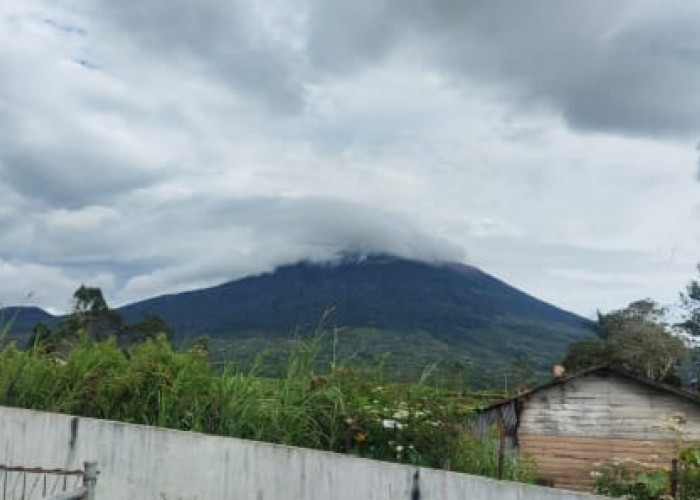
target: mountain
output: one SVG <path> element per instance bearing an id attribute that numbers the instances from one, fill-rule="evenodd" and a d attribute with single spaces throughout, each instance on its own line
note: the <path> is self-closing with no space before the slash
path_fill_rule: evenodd
<path id="1" fill-rule="evenodd" d="M 57 323 L 58 318 L 37 307 L 16 306 L 18 307 L 8 307 L 0 308 L 0 333 L 5 326 L 7 332 L 8 340 L 24 340 L 32 331 L 34 326 L 38 323 L 44 323 L 48 325 L 53 325 Z"/>
<path id="2" fill-rule="evenodd" d="M 343 354 L 369 360 L 388 351 L 398 368 L 410 366 L 415 370 L 432 361 L 455 362 L 495 371 L 506 370 L 514 357 L 529 358 L 542 370 L 560 359 L 571 342 L 591 336 L 591 325 L 588 320 L 532 297 L 474 267 L 450 263 L 428 263 L 383 255 L 365 257 L 352 256 L 330 263 L 303 262 L 282 266 L 271 272 L 234 281 L 210 288 L 154 298 L 126 306 L 120 310 L 126 321 L 135 321 L 149 313 L 160 315 L 173 327 L 180 342 L 207 334 L 227 357 L 248 358 L 260 347 L 276 349 L 288 342 L 294 332 L 308 333 L 314 330 L 326 310 L 334 309 L 323 324 L 329 328 L 341 327 L 338 343 Z"/>
<path id="3" fill-rule="evenodd" d="M 262 349 L 268 352 L 263 368 L 264 373 L 274 374 L 298 338 L 316 330 L 322 317 L 324 330 L 331 333 L 321 353 L 321 362 L 338 360 L 355 363 L 381 363 L 386 370 L 413 378 L 433 362 L 466 373 L 471 378 L 492 381 L 518 369 L 514 365 L 528 359 L 541 374 L 562 358 L 570 343 L 592 336 L 590 321 L 530 296 L 474 267 L 452 263 L 429 263 L 384 255 L 359 256 L 347 255 L 337 261 L 324 263 L 301 262 L 279 267 L 272 272 L 248 277 L 209 288 L 156 297 L 118 309 L 127 322 L 136 322 L 148 314 L 160 315 L 175 330 L 175 344 L 185 345 L 203 334 L 210 338 L 210 351 L 215 361 L 232 361 L 247 367 Z M 25 341 L 35 324 L 41 322 L 53 327 L 61 319 L 34 307 L 0 308 L 0 329 L 11 321 L 8 338 Z"/>

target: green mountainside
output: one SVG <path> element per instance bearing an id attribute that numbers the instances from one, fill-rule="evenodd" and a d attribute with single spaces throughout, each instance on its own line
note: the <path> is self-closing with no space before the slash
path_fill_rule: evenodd
<path id="1" fill-rule="evenodd" d="M 247 363 L 262 349 L 268 349 L 271 360 L 282 359 L 296 335 L 306 335 L 315 330 L 325 312 L 330 311 L 322 325 L 332 334 L 325 351 L 327 358 L 351 359 L 355 362 L 372 362 L 380 358 L 392 371 L 413 377 L 429 364 L 436 362 L 483 375 L 507 371 L 515 359 L 529 359 L 537 369 L 545 370 L 563 356 L 570 343 L 592 335 L 590 321 L 532 297 L 473 267 L 449 263 L 434 264 L 382 255 L 365 257 L 352 256 L 329 263 L 304 262 L 279 267 L 273 272 L 249 277 L 211 288 L 154 298 L 124 307 L 121 311 L 126 320 L 135 321 L 149 312 L 162 316 L 176 331 L 176 341 L 184 342 L 202 335 L 210 336 L 215 357 Z"/>
<path id="2" fill-rule="evenodd" d="M 118 310 L 125 321 L 134 322 L 152 313 L 160 316 L 174 329 L 174 345 L 187 345 L 200 336 L 208 336 L 212 359 L 217 362 L 232 361 L 248 367 L 262 350 L 267 352 L 260 369 L 266 374 L 276 374 L 297 338 L 313 334 L 321 322 L 326 335 L 321 355 L 322 362 L 382 364 L 391 374 L 411 378 L 418 376 L 427 367 L 437 362 L 444 373 L 484 381 L 503 380 L 517 363 L 526 363 L 541 373 L 561 359 L 572 342 L 592 336 L 590 321 L 532 297 L 473 267 L 451 263 L 429 263 L 383 255 L 347 256 L 333 262 L 321 263 L 303 262 L 279 267 L 272 272 L 233 281 L 214 287 L 152 298 L 126 306 Z M 59 320 L 36 308 L 5 308 L 5 318 L 16 315 L 11 333 L 18 338 L 25 338 L 36 322 L 55 324 Z"/>

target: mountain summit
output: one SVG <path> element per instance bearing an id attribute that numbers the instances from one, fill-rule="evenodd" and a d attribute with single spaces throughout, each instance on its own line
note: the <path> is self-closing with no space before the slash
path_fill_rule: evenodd
<path id="1" fill-rule="evenodd" d="M 268 344 L 288 339 L 296 332 L 312 332 L 326 311 L 333 309 L 324 326 L 343 328 L 347 331 L 372 333 L 371 351 L 423 355 L 429 350 L 439 358 L 491 365 L 502 364 L 518 356 L 527 356 L 538 366 L 546 366 L 560 359 L 570 343 L 591 335 L 589 321 L 530 296 L 474 267 L 452 263 L 428 263 L 385 255 L 345 255 L 337 261 L 320 263 L 304 262 L 279 267 L 272 272 L 241 279 L 210 288 L 153 298 L 120 309 L 126 320 L 134 321 L 149 313 L 159 314 L 174 328 L 180 340 L 206 334 L 213 338 L 236 342 L 266 339 Z"/>

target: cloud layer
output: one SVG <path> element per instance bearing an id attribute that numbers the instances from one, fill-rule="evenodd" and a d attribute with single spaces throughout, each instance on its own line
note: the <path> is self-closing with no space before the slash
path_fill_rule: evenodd
<path id="1" fill-rule="evenodd" d="M 669 301 L 692 275 L 700 241 L 696 146 L 700 133 L 700 9 L 691 2 L 517 2 L 300 0 L 296 1 L 106 2 L 11 0 L 0 5 L 0 260 L 0 304 L 21 302 L 29 291 L 37 304 L 56 310 L 66 309 L 71 291 L 83 281 L 102 286 L 114 304 L 158 294 L 213 284 L 302 258 L 324 259 L 341 250 L 383 251 L 420 259 L 469 261 L 541 297 L 587 315 L 646 295 Z"/>

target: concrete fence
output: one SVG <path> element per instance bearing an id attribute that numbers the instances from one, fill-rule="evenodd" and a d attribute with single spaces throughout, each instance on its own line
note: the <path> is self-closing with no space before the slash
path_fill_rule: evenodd
<path id="1" fill-rule="evenodd" d="M 413 499 L 428 500 L 592 500 L 594 496 L 431 469 L 420 468 L 356 458 L 332 453 L 107 421 L 4 407 L 0 407 L 0 463 L 69 469 L 81 466 L 84 459 L 98 461 L 100 471 L 96 499 L 101 500 L 407 500 Z"/>

